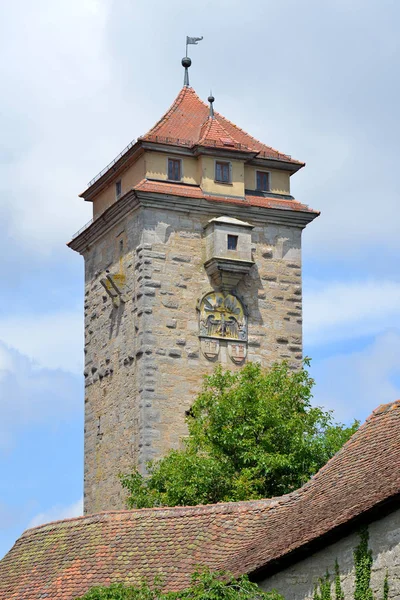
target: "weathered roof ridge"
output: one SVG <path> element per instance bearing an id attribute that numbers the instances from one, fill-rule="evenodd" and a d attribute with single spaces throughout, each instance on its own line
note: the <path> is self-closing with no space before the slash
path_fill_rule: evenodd
<path id="1" fill-rule="evenodd" d="M 235 502 L 222 502 L 213 504 L 197 505 L 190 506 L 158 507 L 104 511 L 96 513 L 54 521 L 32 527 L 24 531 L 20 538 L 27 537 L 31 534 L 44 529 L 50 529 L 56 526 L 71 525 L 72 527 L 75 521 L 78 525 L 83 521 L 90 523 L 105 521 L 116 516 L 123 520 L 123 516 L 128 520 L 145 518 L 147 514 L 158 513 L 157 518 L 174 518 L 200 515 L 204 513 L 217 514 L 228 514 L 240 512 L 246 512 L 250 509 L 259 510 L 269 509 L 271 506 L 283 501 L 289 494 L 282 496 L 265 499 Z"/>

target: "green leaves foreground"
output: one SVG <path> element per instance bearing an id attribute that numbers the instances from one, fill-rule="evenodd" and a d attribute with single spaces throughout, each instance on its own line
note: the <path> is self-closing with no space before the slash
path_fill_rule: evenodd
<path id="1" fill-rule="evenodd" d="M 75 600 L 284 600 L 276 591 L 266 593 L 261 591 L 256 584 L 250 582 L 246 576 L 236 579 L 225 573 L 212 573 L 205 570 L 194 573 L 190 587 L 182 591 L 162 593 L 162 588 L 156 583 L 152 588 L 145 582 L 136 587 L 126 587 L 121 584 L 114 584 L 109 587 L 99 587 L 93 588 L 83 596 Z"/>
<path id="2" fill-rule="evenodd" d="M 275 363 L 270 369 L 264 370 L 257 364 L 250 363 L 235 373 L 217 368 L 213 375 L 206 377 L 203 389 L 195 401 L 187 419 L 189 434 L 180 450 L 171 450 L 162 460 L 148 463 L 148 475 L 145 479 L 136 469 L 132 474 L 119 475 L 123 486 L 128 492 L 128 508 L 163 506 L 192 505 L 265 498 L 282 495 L 300 487 L 334 455 L 357 429 L 357 421 L 350 428 L 333 422 L 332 413 L 310 405 L 311 392 L 314 382 L 305 369 L 291 370 L 287 363 Z"/>

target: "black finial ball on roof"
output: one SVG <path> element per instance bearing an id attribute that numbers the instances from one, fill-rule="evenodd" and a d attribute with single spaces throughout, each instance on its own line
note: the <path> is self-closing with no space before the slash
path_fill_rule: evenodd
<path id="1" fill-rule="evenodd" d="M 182 60 L 182 66 L 186 68 L 190 67 L 192 62 L 190 58 L 188 57 L 184 57 Z"/>
<path id="2" fill-rule="evenodd" d="M 212 104 L 215 100 L 214 96 L 211 93 L 210 96 L 208 98 L 209 103 L 211 103 Z"/>

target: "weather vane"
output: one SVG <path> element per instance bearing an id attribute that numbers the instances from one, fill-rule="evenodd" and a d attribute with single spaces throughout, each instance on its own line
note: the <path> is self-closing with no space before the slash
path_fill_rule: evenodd
<path id="1" fill-rule="evenodd" d="M 182 65 L 185 69 L 184 82 L 184 86 L 189 86 L 189 79 L 188 68 L 189 68 L 191 64 L 191 60 L 188 56 L 188 45 L 190 44 L 197 45 L 199 41 L 203 40 L 203 36 L 199 37 L 192 37 L 186 36 L 186 54 L 184 58 L 182 60 Z"/>

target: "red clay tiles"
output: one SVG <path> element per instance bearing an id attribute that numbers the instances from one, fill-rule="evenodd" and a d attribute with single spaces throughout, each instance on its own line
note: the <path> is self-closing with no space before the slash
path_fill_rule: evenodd
<path id="1" fill-rule="evenodd" d="M 261 195 L 255 195 L 247 194 L 242 198 L 210 194 L 206 193 L 198 186 L 193 185 L 177 184 L 169 182 L 143 179 L 140 183 L 136 185 L 133 189 L 139 192 L 160 193 L 160 194 L 178 196 L 211 201 L 216 202 L 255 206 L 278 209 L 300 211 L 319 215 L 319 212 L 311 209 L 306 205 L 294 200 L 272 197 L 265 197 Z"/>
<path id="2" fill-rule="evenodd" d="M 122 581 L 132 584 L 146 576 L 151 582 L 156 575 L 162 575 L 167 589 L 178 590 L 187 586 L 191 574 L 197 565 L 206 565 L 212 569 L 227 569 L 237 575 L 254 571 L 363 514 L 382 502 L 399 496 L 400 484 L 400 401 L 377 409 L 343 448 L 301 489 L 285 496 L 268 500 L 188 507 L 149 509 L 104 513 L 43 525 L 25 532 L 0 563 L 0 600 L 72 600 L 94 585 Z"/>
<path id="3" fill-rule="evenodd" d="M 303 164 L 257 140 L 217 112 L 214 119 L 209 119 L 209 107 L 202 101 L 191 87 L 183 87 L 171 107 L 149 132 L 142 136 L 139 140 L 191 147 L 198 145 L 214 146 L 258 153 L 261 157 L 281 160 L 299 165 Z"/>

